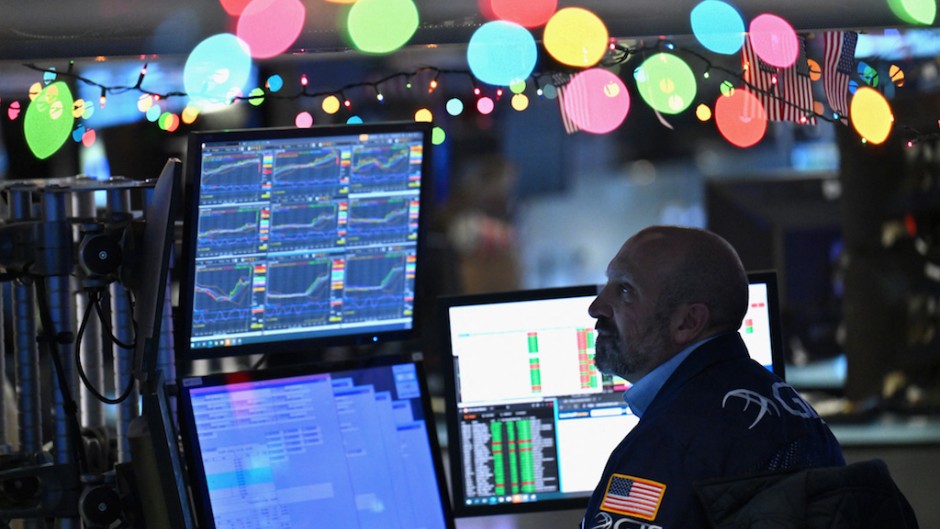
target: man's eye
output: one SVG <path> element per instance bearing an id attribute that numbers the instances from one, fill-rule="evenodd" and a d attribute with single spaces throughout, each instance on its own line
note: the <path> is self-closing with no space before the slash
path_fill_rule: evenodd
<path id="1" fill-rule="evenodd" d="M 632 295 L 634 291 L 633 290 L 631 286 L 625 284 L 620 286 L 620 290 L 623 295 L 628 296 Z"/>

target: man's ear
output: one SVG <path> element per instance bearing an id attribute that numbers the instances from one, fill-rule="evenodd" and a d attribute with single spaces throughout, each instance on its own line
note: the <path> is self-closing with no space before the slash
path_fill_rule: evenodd
<path id="1" fill-rule="evenodd" d="M 695 342 L 704 337 L 705 331 L 709 328 L 710 316 L 710 312 L 707 306 L 702 303 L 694 303 L 690 304 L 682 304 L 675 313 L 672 322 L 672 335 L 675 342 L 680 345 L 685 346 Z"/>

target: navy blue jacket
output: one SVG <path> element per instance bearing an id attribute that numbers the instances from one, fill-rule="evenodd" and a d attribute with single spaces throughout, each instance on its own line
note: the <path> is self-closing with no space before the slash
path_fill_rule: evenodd
<path id="1" fill-rule="evenodd" d="M 715 338 L 694 350 L 665 383 L 637 424 L 612 453 L 587 509 L 581 526 L 586 529 L 620 529 L 637 528 L 690 529 L 708 527 L 707 517 L 696 496 L 694 484 L 702 481 L 813 467 L 845 465 L 841 449 L 828 427 L 794 389 L 749 357 L 745 344 L 736 332 Z"/>
<path id="2" fill-rule="evenodd" d="M 807 469 L 794 472 L 782 472 L 701 484 L 697 488 L 701 502 L 709 514 L 715 528 L 726 529 L 748 528 L 799 529 L 917 529 L 919 525 L 912 507 L 895 483 L 884 461 L 873 459 L 843 466 Z"/>

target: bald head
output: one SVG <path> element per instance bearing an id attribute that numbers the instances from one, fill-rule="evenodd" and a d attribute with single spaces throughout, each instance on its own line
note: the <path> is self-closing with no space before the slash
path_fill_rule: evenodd
<path id="1" fill-rule="evenodd" d="M 738 329 L 747 310 L 748 286 L 746 275 L 735 250 L 722 238 L 705 230 L 666 226 L 655 226 L 641 231 L 626 241 L 607 266 L 607 281 L 589 307 L 589 314 L 596 319 L 595 364 L 601 372 L 615 374 L 635 383 L 651 371 L 687 347 L 704 339 Z"/>
<path id="2" fill-rule="evenodd" d="M 746 273 L 737 253 L 727 241 L 710 231 L 693 228 L 670 226 L 653 226 L 639 232 L 629 239 L 622 249 L 641 254 L 644 261 L 656 266 L 655 271 L 662 286 L 661 295 L 661 307 L 667 311 L 683 303 L 701 303 L 707 306 L 710 314 L 709 335 L 738 330 L 747 310 L 748 296 L 748 283 Z"/>

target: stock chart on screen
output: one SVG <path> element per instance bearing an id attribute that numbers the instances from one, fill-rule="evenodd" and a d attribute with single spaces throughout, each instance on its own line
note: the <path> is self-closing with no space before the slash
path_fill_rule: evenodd
<path id="1" fill-rule="evenodd" d="M 190 140 L 191 205 L 184 231 L 184 255 L 189 269 L 181 289 L 181 308 L 192 312 L 191 322 L 183 322 L 189 350 L 197 357 L 200 350 L 213 350 L 205 356 L 246 353 L 265 345 L 335 337 L 365 338 L 374 341 L 384 332 L 410 331 L 413 326 L 422 183 L 427 162 L 428 129 L 406 124 L 399 126 L 342 126 L 308 129 L 269 129 L 193 134 Z"/>

